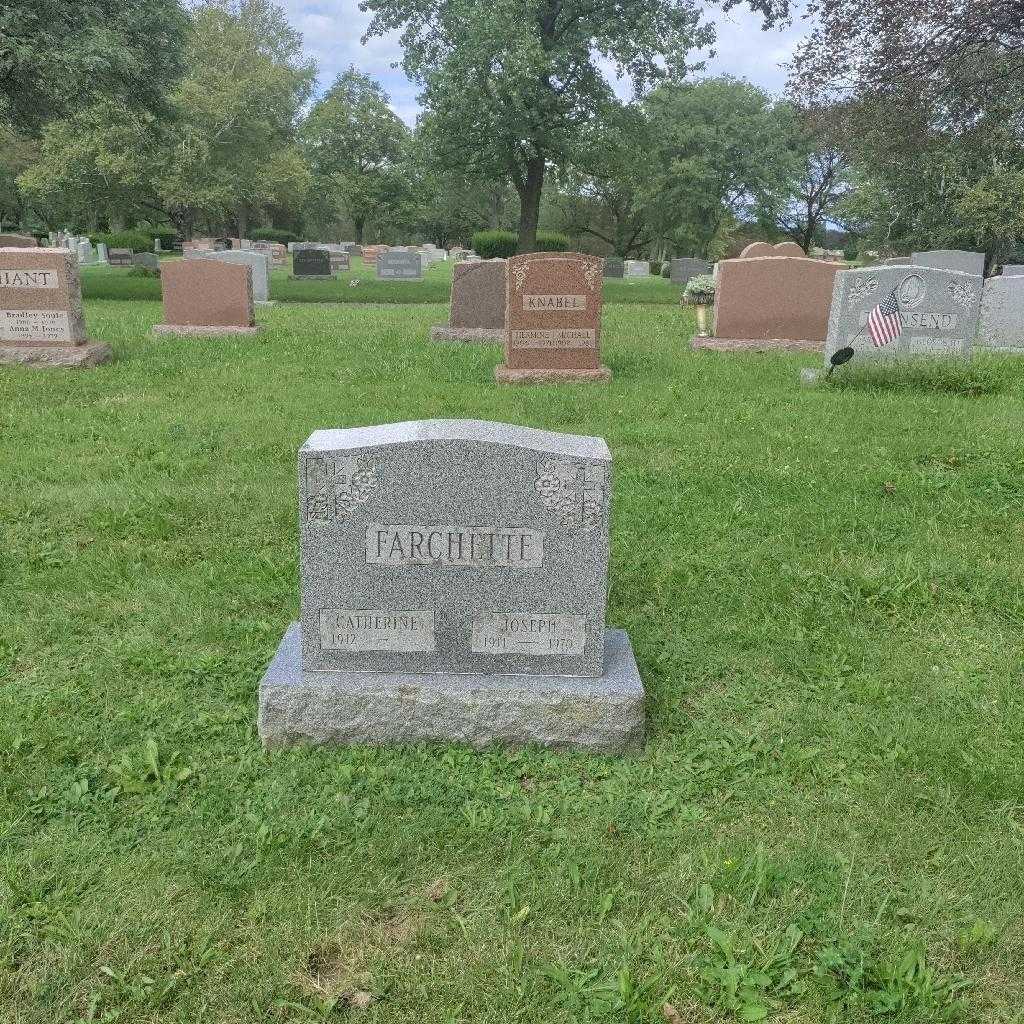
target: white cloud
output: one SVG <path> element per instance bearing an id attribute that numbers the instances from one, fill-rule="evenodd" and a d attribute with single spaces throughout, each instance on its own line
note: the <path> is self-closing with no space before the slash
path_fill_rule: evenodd
<path id="1" fill-rule="evenodd" d="M 303 34 L 306 53 L 317 61 L 321 88 L 326 89 L 340 73 L 352 64 L 381 83 L 390 95 L 394 109 L 409 125 L 414 123 L 419 109 L 416 99 L 418 90 L 395 65 L 402 56 L 397 33 L 369 40 L 365 45 L 360 41 L 370 22 L 370 16 L 358 10 L 358 0 L 279 0 L 291 24 Z M 786 75 L 782 65 L 791 58 L 793 47 L 802 34 L 803 27 L 799 21 L 791 28 L 762 33 L 759 18 L 743 7 L 724 14 L 718 10 L 713 16 L 718 32 L 715 57 L 709 60 L 704 74 L 730 74 L 747 79 L 775 93 L 782 91 Z M 624 99 L 628 94 L 628 88 L 619 82 L 615 89 Z"/>

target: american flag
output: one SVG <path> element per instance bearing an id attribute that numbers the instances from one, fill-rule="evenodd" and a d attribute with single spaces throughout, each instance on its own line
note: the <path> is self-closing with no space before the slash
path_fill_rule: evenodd
<path id="1" fill-rule="evenodd" d="M 872 309 L 868 316 L 867 326 L 875 347 L 882 347 L 899 337 L 902 332 L 903 325 L 895 290 L 886 298 Z"/>

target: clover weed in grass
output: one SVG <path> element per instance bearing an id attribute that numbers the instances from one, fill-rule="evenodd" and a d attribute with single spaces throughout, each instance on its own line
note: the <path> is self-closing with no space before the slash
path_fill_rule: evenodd
<path id="1" fill-rule="evenodd" d="M 620 1022 L 681 1021 L 1020 1021 L 1024 823 L 1021 804 L 1024 446 L 1017 362 L 992 363 L 993 386 L 972 394 L 934 386 L 799 388 L 798 369 L 813 357 L 691 353 L 689 315 L 671 306 L 608 305 L 603 352 L 615 375 L 609 386 L 496 387 L 497 347 L 429 344 L 429 326 L 445 320 L 446 304 L 324 306 L 283 303 L 256 312 L 266 330 L 252 339 L 149 337 L 158 301 L 87 301 L 89 335 L 114 344 L 117 362 L 85 373 L 2 370 L 0 384 L 0 1019 L 26 1024 L 124 1020 L 172 1023 L 311 1020 Z M 486 418 L 606 437 L 615 457 L 609 623 L 629 629 L 649 693 L 650 739 L 640 755 L 618 760 L 532 750 L 474 752 L 454 747 L 261 751 L 255 732 L 256 685 L 286 626 L 298 614 L 295 451 L 313 429 L 438 416 Z"/>

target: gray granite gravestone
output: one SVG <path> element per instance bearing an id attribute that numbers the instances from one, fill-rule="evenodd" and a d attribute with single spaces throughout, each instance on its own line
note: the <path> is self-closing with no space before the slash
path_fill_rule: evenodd
<path id="1" fill-rule="evenodd" d="M 985 253 L 957 250 L 935 250 L 931 251 L 911 253 L 910 265 L 957 271 L 983 277 L 985 264 Z"/>
<path id="2" fill-rule="evenodd" d="M 100 242 L 96 244 L 97 262 L 104 264 L 108 263 L 108 250 L 105 243 Z"/>
<path id="3" fill-rule="evenodd" d="M 603 277 L 610 279 L 620 279 L 624 277 L 624 261 L 621 257 L 613 256 L 609 256 L 604 259 L 603 272 Z"/>
<path id="4" fill-rule="evenodd" d="M 624 276 L 628 278 L 650 277 L 650 264 L 648 261 L 636 260 L 626 260 L 624 263 Z"/>
<path id="5" fill-rule="evenodd" d="M 350 256 L 348 251 L 343 249 L 339 249 L 335 251 L 332 250 L 329 254 L 330 258 L 330 265 L 332 273 L 346 272 L 350 270 Z"/>
<path id="6" fill-rule="evenodd" d="M 912 356 L 970 356 L 979 321 L 982 285 L 980 277 L 959 272 L 919 266 L 878 266 L 870 268 L 843 270 L 836 273 L 825 348 L 826 365 L 838 350 L 849 347 L 855 351 L 851 365 L 873 360 Z M 868 326 L 868 319 L 873 309 L 890 296 L 895 297 L 902 322 L 902 331 L 895 339 L 879 347 L 874 344 Z"/>
<path id="7" fill-rule="evenodd" d="M 133 253 L 131 249 L 113 248 L 109 250 L 108 258 L 110 266 L 133 266 Z"/>
<path id="8" fill-rule="evenodd" d="M 378 278 L 392 280 L 422 280 L 424 259 L 419 252 L 412 252 L 392 248 L 377 257 L 376 272 Z"/>
<path id="9" fill-rule="evenodd" d="M 159 259 L 154 253 L 138 253 L 133 256 L 133 265 L 137 267 L 142 267 L 152 272 L 159 273 L 160 269 L 160 263 Z"/>
<path id="10" fill-rule="evenodd" d="M 78 260 L 80 265 L 90 265 L 95 262 L 95 256 L 93 248 L 91 244 L 88 240 L 82 240 L 78 242 L 77 249 Z"/>
<path id="11" fill-rule="evenodd" d="M 1006 277 L 1017 276 L 1024 276 L 1024 265 L 1020 264 L 1009 264 L 1002 267 L 1002 276 Z"/>
<path id="12" fill-rule="evenodd" d="M 1004 269 L 1004 275 L 985 280 L 982 298 L 981 317 L 978 339 L 979 347 L 994 350 L 1024 352 L 1024 276 L 1006 275 Z"/>
<path id="13" fill-rule="evenodd" d="M 474 745 L 538 743 L 556 747 L 617 753 L 643 742 L 644 694 L 628 635 L 605 626 L 608 563 L 611 455 L 604 440 L 481 421 L 434 420 L 315 432 L 299 450 L 301 620 L 290 626 L 260 686 L 259 732 L 267 747 L 297 743 L 457 741 Z"/>
<path id="14" fill-rule="evenodd" d="M 326 250 L 315 248 L 301 248 L 297 246 L 293 251 L 293 278 L 316 279 L 332 279 L 330 254 Z"/>
<path id="15" fill-rule="evenodd" d="M 883 262 L 884 265 L 895 266 L 903 266 L 911 264 L 911 257 L 902 256 L 900 257 L 894 257 L 886 258 Z"/>
<path id="16" fill-rule="evenodd" d="M 239 249 L 220 252 L 201 250 L 190 250 L 184 255 L 189 259 L 209 259 L 249 266 L 252 270 L 253 301 L 261 305 L 270 305 L 269 292 L 269 284 L 272 259 L 268 253 L 253 249 Z"/>
<path id="17" fill-rule="evenodd" d="M 670 265 L 670 281 L 674 284 L 685 286 L 692 277 L 710 274 L 713 267 L 710 262 L 695 258 L 680 258 L 671 260 Z"/>

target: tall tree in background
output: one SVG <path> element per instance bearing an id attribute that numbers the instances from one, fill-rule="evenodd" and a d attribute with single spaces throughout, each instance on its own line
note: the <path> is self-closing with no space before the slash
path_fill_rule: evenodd
<path id="1" fill-rule="evenodd" d="M 0 125 L 31 133 L 49 121 L 67 116 L 97 100 L 114 98 L 135 110 L 164 110 L 166 93 L 182 69 L 182 46 L 187 30 L 188 20 L 178 0 L 10 0 L 0 6 Z"/>
<path id="2" fill-rule="evenodd" d="M 843 201 L 849 191 L 849 141 L 850 121 L 849 110 L 841 104 L 806 108 L 780 103 L 775 112 L 791 164 L 790 175 L 779 179 L 778 187 L 764 190 L 759 199 L 759 219 L 798 243 L 806 251 L 822 239 L 830 222 L 834 222 Z"/>
<path id="3" fill-rule="evenodd" d="M 650 206 L 653 226 L 673 252 L 715 258 L 725 254 L 729 235 L 739 220 L 753 220 L 764 196 L 784 194 L 794 175 L 794 166 L 779 116 L 766 92 L 746 82 L 723 76 L 683 86 L 661 86 L 646 101 L 652 147 L 645 158 L 652 168 L 652 196 Z"/>
<path id="4" fill-rule="evenodd" d="M 451 166 L 464 165 L 479 176 L 500 175 L 512 183 L 520 199 L 519 251 L 534 249 L 545 176 L 549 164 L 567 161 L 587 124 L 613 97 L 603 67 L 608 64 L 642 95 L 658 82 L 682 80 L 687 72 L 687 55 L 693 47 L 711 44 L 714 29 L 701 23 L 696 0 L 478 0 L 365 0 L 363 7 L 373 13 L 368 38 L 400 29 L 404 51 L 403 66 L 409 77 L 424 86 L 422 102 L 434 120 L 443 158 Z"/>
<path id="5" fill-rule="evenodd" d="M 312 86 L 313 66 L 301 56 L 301 37 L 289 27 L 281 10 L 267 0 L 212 0 L 195 9 L 186 44 L 188 72 L 171 92 L 166 116 L 135 110 L 118 100 L 102 100 L 46 127 L 41 141 L 39 158 L 18 179 L 26 196 L 50 213 L 49 219 L 97 227 L 104 221 L 114 228 L 141 218 L 168 220 L 187 238 L 199 217 L 220 223 L 232 219 L 240 236 L 246 234 L 250 215 L 268 204 L 278 204 L 306 192 L 310 175 L 295 140 L 297 118 Z"/>
<path id="6" fill-rule="evenodd" d="M 401 185 L 396 169 L 410 132 L 390 107 L 387 94 L 379 84 L 353 67 L 339 76 L 331 88 L 310 112 L 303 125 L 302 134 L 309 162 L 322 187 L 330 191 L 353 222 L 357 242 L 363 243 L 366 225 L 370 219 L 396 207 L 400 200 Z"/>

